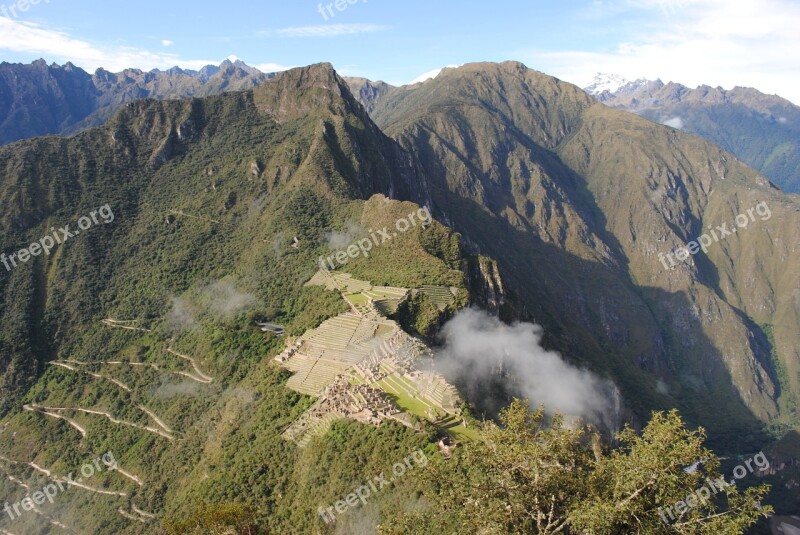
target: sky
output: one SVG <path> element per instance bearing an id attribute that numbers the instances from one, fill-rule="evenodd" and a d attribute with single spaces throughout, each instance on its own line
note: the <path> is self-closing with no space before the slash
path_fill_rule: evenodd
<path id="1" fill-rule="evenodd" d="M 724 87 L 747 86 L 800 103 L 800 0 L 403 0 L 341 0 L 337 1 L 293 0 L 190 2 L 185 0 L 120 2 L 101 0 L 0 0 L 0 61 L 28 63 L 39 58 L 61 64 L 68 61 L 91 72 L 100 67 L 116 72 L 131 67 L 146 70 L 178 67 L 196 69 L 234 56 L 267 72 L 328 61 L 344 76 L 361 76 L 401 86 L 445 66 L 472 62 L 518 60 L 535 69 L 585 87 L 598 72 L 621 75 L 629 79 L 645 78 L 679 82 L 692 87 L 704 84 Z"/>

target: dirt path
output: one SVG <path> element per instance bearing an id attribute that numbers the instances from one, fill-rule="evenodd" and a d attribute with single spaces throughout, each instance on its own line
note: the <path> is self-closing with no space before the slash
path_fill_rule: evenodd
<path id="1" fill-rule="evenodd" d="M 20 464 L 24 464 L 45 475 L 49 479 L 57 483 L 63 483 L 72 486 L 78 487 L 91 492 L 104 495 L 110 495 L 114 496 L 127 497 L 127 493 L 115 491 L 108 491 L 87 486 L 77 481 L 73 481 L 55 476 L 48 470 L 43 468 L 32 462 L 23 463 L 7 460 L 13 463 Z"/>
<path id="2" fill-rule="evenodd" d="M 41 510 L 35 505 L 33 505 L 34 512 L 46 519 L 50 524 L 60 528 L 71 533 L 78 535 L 77 531 L 64 524 L 52 517 L 48 515 Z"/>
<path id="3" fill-rule="evenodd" d="M 109 466 L 108 468 L 109 470 L 118 472 L 121 475 L 133 481 L 140 486 L 144 486 L 143 481 L 138 477 L 118 467 L 114 468 Z"/>
<path id="4" fill-rule="evenodd" d="M 124 510 L 122 507 L 119 507 L 117 511 L 120 515 L 129 520 L 133 521 L 137 521 L 142 523 L 146 523 L 146 520 L 142 518 L 133 515 Z"/>
<path id="5" fill-rule="evenodd" d="M 100 374 L 88 371 L 79 370 L 70 365 L 72 364 L 81 365 L 88 365 L 88 363 L 79 363 L 78 361 L 66 361 L 62 362 L 54 361 L 49 363 L 78 373 L 85 373 L 95 378 L 110 381 L 124 390 L 128 392 L 132 392 L 131 388 L 117 379 Z M 65 363 L 70 362 L 70 364 Z"/>
<path id="6" fill-rule="evenodd" d="M 32 468 L 36 471 L 44 475 L 50 480 L 58 484 L 77 487 L 96 494 L 120 497 L 127 497 L 128 493 L 117 491 L 109 491 L 102 489 L 93 488 L 80 482 L 80 477 L 77 481 L 58 477 L 53 475 L 50 471 L 32 462 L 27 462 L 15 461 L 0 455 L 0 460 L 13 464 L 26 465 Z M 117 511 L 128 519 L 145 523 L 149 520 L 155 518 L 155 515 L 142 511 L 133 505 L 133 510 L 140 516 L 138 517 L 128 514 L 120 507 Z M 74 534 L 79 535 L 77 531 L 48 515 L 34 505 L 33 510 L 48 521 L 52 525 Z M 114 468 L 109 466 L 108 469 L 112 471 L 116 471 L 122 475 L 131 479 L 141 486 L 144 486 L 139 478 L 119 468 Z M 21 481 L 9 475 L 8 479 L 29 491 L 30 487 Z M 0 528 L 0 535 L 14 535 L 14 534 Z"/>
<path id="7" fill-rule="evenodd" d="M 121 321 L 109 319 L 105 319 L 100 322 L 110 327 L 142 332 L 151 332 L 151 330 L 143 328 L 124 325 Z"/>
<path id="8" fill-rule="evenodd" d="M 142 405 L 139 405 L 139 409 L 146 413 L 150 418 L 166 432 L 171 434 L 175 432 L 169 427 L 159 418 L 152 412 Z"/>
<path id="9" fill-rule="evenodd" d="M 70 364 L 81 365 L 125 365 L 146 367 L 150 367 L 156 370 L 161 369 L 155 364 L 120 361 L 107 361 L 85 362 L 74 360 L 65 360 L 61 362 Z"/>
<path id="10" fill-rule="evenodd" d="M 38 412 L 54 418 L 60 419 L 67 422 L 71 426 L 74 428 L 85 438 L 87 434 L 86 430 L 74 421 L 70 419 L 59 414 L 38 409 L 29 405 L 23 405 L 23 410 L 34 412 Z"/>
<path id="11" fill-rule="evenodd" d="M 138 508 L 135 504 L 131 504 L 132 508 L 133 511 L 138 514 L 146 518 L 150 519 L 154 519 L 157 517 L 156 516 L 150 513 L 148 513 Z"/>
<path id="12" fill-rule="evenodd" d="M 26 484 L 22 481 L 8 474 L 7 473 L 7 478 L 14 483 L 25 488 L 26 490 L 30 491 L 30 486 Z"/>
<path id="13" fill-rule="evenodd" d="M 50 364 L 57 366 L 76 372 L 78 372 L 78 370 L 70 365 L 59 362 L 51 362 Z"/>
<path id="14" fill-rule="evenodd" d="M 79 371 L 68 365 L 91 365 L 95 364 L 118 365 L 126 365 L 144 367 L 149 367 L 157 371 L 185 377 L 202 384 L 210 384 L 214 379 L 200 373 L 198 367 L 194 365 L 194 361 L 188 357 L 181 355 L 177 355 L 182 358 L 188 360 L 194 367 L 197 371 L 198 375 L 192 374 L 188 372 L 168 370 L 162 370 L 158 365 L 149 363 L 139 363 L 119 361 L 100 361 L 92 363 L 70 360 L 63 361 L 64 364 L 56 364 L 74 371 Z M 171 354 L 177 354 L 170 350 Z M 108 380 L 112 380 L 110 377 Z"/>
<path id="15" fill-rule="evenodd" d="M 26 410 L 40 412 L 49 416 L 65 420 L 76 429 L 85 437 L 86 433 L 85 429 L 72 420 L 56 413 L 40 410 L 27 405 L 22 407 Z M 137 406 L 166 433 L 171 435 L 175 432 L 161 420 L 158 416 L 143 405 Z M 90 372 L 84 372 L 96 378 L 108 380 L 113 382 L 128 392 L 132 392 L 132 390 L 124 384 L 112 378 Z M 61 366 L 79 373 L 82 371 L 58 362 L 53 362 L 52 364 Z M 91 364 L 78 361 L 64 361 L 79 365 L 88 365 Z M 144 427 L 143 429 L 151 430 L 154 428 Z M 177 374 L 182 372 L 173 372 Z M 105 415 L 110 418 L 110 415 Z"/>
<path id="16" fill-rule="evenodd" d="M 71 411 L 103 416 L 113 423 L 131 427 L 149 432 L 155 434 L 172 441 L 174 437 L 157 428 L 142 425 L 117 419 L 107 412 L 89 409 L 62 407 L 45 407 L 34 405 L 32 405 L 33 408 L 42 410 L 43 411 L 52 411 L 56 412 L 65 411 Z"/>
<path id="17" fill-rule="evenodd" d="M 213 383 L 213 378 L 208 376 L 203 373 L 197 365 L 194 359 L 186 355 L 181 354 L 177 352 L 170 347 L 168 347 L 166 351 L 178 357 L 188 361 L 194 369 L 197 376 L 201 379 L 200 382 L 207 384 Z"/>

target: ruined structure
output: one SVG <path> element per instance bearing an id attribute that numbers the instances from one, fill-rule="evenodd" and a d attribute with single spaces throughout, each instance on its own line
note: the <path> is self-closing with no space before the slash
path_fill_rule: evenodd
<path id="1" fill-rule="evenodd" d="M 370 283 L 354 279 L 348 274 L 320 270 L 307 284 L 324 286 L 330 291 L 339 291 L 353 310 L 327 320 L 316 329 L 306 332 L 275 358 L 285 368 L 295 372 L 286 385 L 299 392 L 318 397 L 317 402 L 284 432 L 283 436 L 303 446 L 316 434 L 325 432 L 336 418 L 352 418 L 366 424 L 379 425 L 388 417 L 412 428 L 419 428 L 411 415 L 437 423 L 459 421 L 461 400 L 456 389 L 439 374 L 429 370 L 433 355 L 426 345 L 403 331 L 397 323 L 387 318 L 384 312 L 394 309 L 411 294 L 409 289 L 386 287 L 373 287 Z M 450 288 L 430 286 L 423 290 L 437 295 L 442 302 L 454 295 Z"/>

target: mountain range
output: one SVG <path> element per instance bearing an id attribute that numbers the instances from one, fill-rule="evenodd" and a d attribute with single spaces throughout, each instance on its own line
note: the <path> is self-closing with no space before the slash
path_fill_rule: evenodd
<path id="1" fill-rule="evenodd" d="M 82 74 L 72 66 L 0 67 L 5 81 L 18 69 L 33 76 L 11 95 L 59 94 L 58 107 L 36 106 L 37 98 L 12 98 L 16 129 L 46 108 L 49 120 L 35 128 L 69 128 L 78 134 L 19 140 L 0 148 L 0 232 L 4 259 L 15 253 L 19 264 L 0 271 L 0 464 L 10 476 L 0 486 L 10 496 L 50 473 L 65 474 L 90 456 L 113 451 L 122 469 L 87 485 L 116 489 L 114 496 L 90 491 L 42 512 L 51 531 L 55 522 L 96 532 L 154 533 L 153 516 L 169 517 L 203 503 L 242 500 L 254 507 L 268 532 L 333 533 L 317 516 L 317 505 L 333 502 L 378 469 L 376 459 L 399 459 L 447 431 L 438 418 L 372 427 L 342 418 L 299 448 L 283 435 L 319 405 L 294 384 L 335 359 L 327 352 L 286 372 L 273 357 L 292 354 L 294 340 L 320 340 L 319 331 L 380 312 L 429 350 L 439 351 L 438 331 L 464 306 L 473 305 L 510 323 L 541 325 L 542 345 L 584 372 L 614 385 L 606 399 L 623 421 L 640 427 L 652 411 L 677 407 L 691 424 L 705 426 L 714 449 L 731 455 L 759 450 L 800 426 L 800 197 L 785 192 L 725 149 L 701 137 L 607 106 L 584 90 L 515 62 L 471 64 L 444 70 L 432 80 L 405 87 L 339 76 L 330 64 L 317 64 L 264 78 L 235 64 L 202 73 Z M 497 366 L 486 375 L 463 370 L 451 379 L 467 400 L 466 423 L 488 416 L 523 387 L 526 379 Z M 424 208 L 434 221 L 391 237 L 372 252 L 334 268 L 330 284 L 319 261 L 373 234 Z M 413 492 L 400 483 L 370 505 L 363 525 L 338 524 L 345 533 L 369 529 L 380 521 L 381 507 L 394 507 Z M 48 254 L 19 254 L 71 222 L 75 234 Z M 379 335 L 357 324 L 343 343 Z M 84 225 L 101 206 L 114 213 L 108 222 Z M 404 290 L 408 301 L 390 307 L 385 296 Z M 161 99 L 136 100 L 141 83 Z M 23 518 L 23 530 L 40 526 L 41 514 Z M 81 109 L 85 94 L 96 104 Z"/>
<path id="2" fill-rule="evenodd" d="M 52 134 L 69 135 L 86 128 L 103 124 L 125 103 L 144 98 L 169 99 L 211 95 L 222 92 L 249 89 L 273 76 L 246 65 L 240 60 L 226 60 L 219 66 L 207 66 L 198 71 L 184 70 L 177 67 L 165 71 L 155 70 L 146 72 L 136 69 L 127 69 L 119 74 L 99 69 L 92 75 L 69 63 L 62 66 L 47 63 L 41 59 L 28 65 L 0 63 L 0 145 L 21 139 Z"/>
<path id="3" fill-rule="evenodd" d="M 788 192 L 800 193 L 800 107 L 778 96 L 764 94 L 753 88 L 738 87 L 728 90 L 718 87 L 702 86 L 692 89 L 680 84 L 642 79 L 630 82 L 619 76 L 598 75 L 592 84 L 584 88 L 606 105 L 635 113 L 655 122 L 668 125 L 706 138 L 726 149 Z"/>
<path id="4" fill-rule="evenodd" d="M 197 71 L 178 68 L 145 72 L 133 68 L 115 74 L 99 68 L 92 76 L 74 65 L 48 65 L 41 59 L 29 65 L 0 63 L 0 144 L 42 135 L 71 135 L 84 129 L 104 123 L 125 103 L 142 98 L 166 99 L 207 96 L 223 92 L 249 89 L 276 75 L 262 72 L 233 57 L 218 66 L 209 65 Z M 691 89 L 680 84 L 642 79 L 631 81 L 617 75 L 598 74 L 584 90 L 605 104 L 640 115 L 650 120 L 702 136 L 723 147 L 788 192 L 800 193 L 798 130 L 800 108 L 787 100 L 759 92 L 755 89 L 738 87 L 728 91 L 707 86 Z M 379 81 L 375 82 L 362 78 L 346 78 L 361 103 L 371 115 L 377 103 L 400 88 Z"/>

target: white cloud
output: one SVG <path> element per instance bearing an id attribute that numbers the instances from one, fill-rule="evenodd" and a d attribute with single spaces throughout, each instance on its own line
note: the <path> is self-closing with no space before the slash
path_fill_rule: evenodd
<path id="1" fill-rule="evenodd" d="M 262 32 L 262 35 L 275 35 L 281 37 L 331 37 L 345 35 L 350 35 L 380 32 L 389 28 L 381 25 L 357 23 L 358 24 L 330 24 L 283 28 L 274 31 Z"/>
<path id="2" fill-rule="evenodd" d="M 661 122 L 661 124 L 677 129 L 683 129 L 684 125 L 683 121 L 681 117 L 674 117 Z"/>
<path id="3" fill-rule="evenodd" d="M 294 66 L 286 66 L 276 63 L 264 63 L 260 64 L 252 65 L 252 66 L 257 69 L 264 73 L 269 73 L 280 72 L 295 68 Z"/>
<path id="4" fill-rule="evenodd" d="M 164 47 L 168 47 L 173 45 L 174 43 L 174 42 L 170 40 L 165 39 L 161 41 L 161 42 Z"/>
<path id="5" fill-rule="evenodd" d="M 559 353 L 544 349 L 541 344 L 543 331 L 540 326 L 528 323 L 505 324 L 483 311 L 475 309 L 467 309 L 461 311 L 443 327 L 444 346 L 438 349 L 434 366 L 446 376 L 457 383 L 466 385 L 468 391 L 473 390 L 476 385 L 485 384 L 504 370 L 508 373 L 507 387 L 515 395 L 528 398 L 535 407 L 543 403 L 549 413 L 559 412 L 567 416 L 580 416 L 593 420 L 597 417 L 608 417 L 612 414 L 609 396 L 614 387 L 610 382 L 601 379 L 586 369 L 578 368 L 566 362 Z"/>
<path id="6" fill-rule="evenodd" d="M 439 69 L 435 69 L 422 74 L 410 82 L 409 81 L 409 85 L 411 85 L 419 83 L 424 82 L 430 79 L 434 79 L 445 69 L 440 67 Z M 446 68 L 457 68 L 461 65 L 449 65 L 445 67 Z"/>
<path id="7" fill-rule="evenodd" d="M 48 29 L 42 26 L 28 22 L 20 22 L 0 17 L 0 50 L 6 50 L 44 56 L 63 63 L 69 61 L 91 72 L 100 67 L 113 71 L 119 71 L 132 67 L 148 70 L 156 68 L 167 69 L 179 64 L 184 68 L 199 69 L 206 65 L 219 62 L 214 60 L 185 60 L 174 54 L 162 54 L 131 47 L 99 48 L 85 41 L 73 38 L 65 32 Z"/>
<path id="8" fill-rule="evenodd" d="M 599 71 L 618 74 L 633 79 L 644 77 L 675 81 L 691 86 L 704 84 L 729 88 L 736 86 L 754 87 L 764 92 L 777 94 L 800 104 L 800 62 L 794 51 L 800 49 L 800 4 L 789 0 L 681 0 L 672 2 L 665 0 L 619 0 L 608 7 L 614 10 L 614 21 L 622 8 L 633 14 L 633 9 L 644 9 L 649 22 L 639 24 L 639 30 L 605 51 L 575 50 L 548 52 L 539 50 L 523 52 L 524 59 L 536 68 L 583 86 Z"/>
<path id="9" fill-rule="evenodd" d="M 269 73 L 280 72 L 288 70 L 294 68 L 294 66 L 287 66 L 280 64 L 276 63 L 272 63 L 250 64 L 237 56 L 232 54 L 227 57 L 226 59 L 233 63 L 240 61 L 244 61 L 244 63 L 253 67 L 264 73 Z"/>

